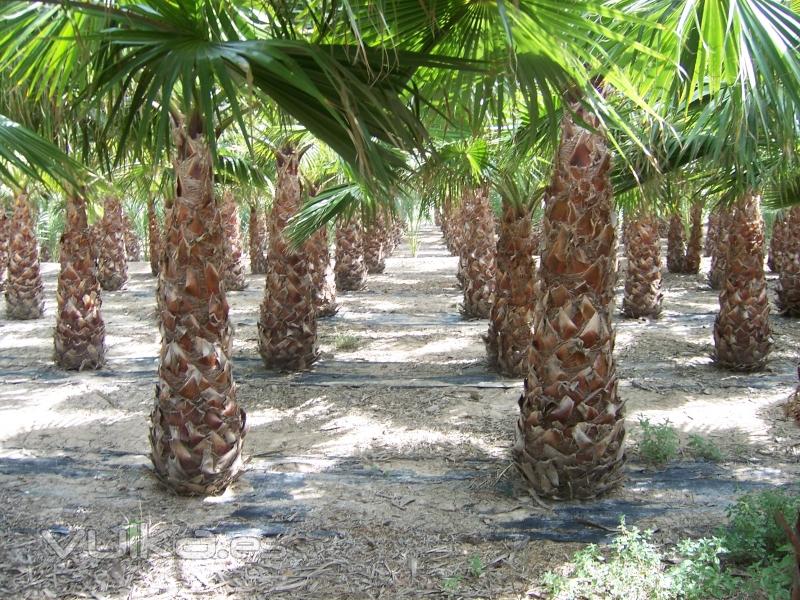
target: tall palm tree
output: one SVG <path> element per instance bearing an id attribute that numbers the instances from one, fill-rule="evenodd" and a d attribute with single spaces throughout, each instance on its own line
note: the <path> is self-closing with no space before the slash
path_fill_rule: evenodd
<path id="1" fill-rule="evenodd" d="M 155 199 L 153 195 L 149 195 L 147 201 L 148 237 L 148 256 L 152 275 L 157 276 L 159 272 L 160 255 L 162 246 L 161 233 L 161 228 L 157 217 L 155 205 Z"/>
<path id="2" fill-rule="evenodd" d="M 727 267 L 719 297 L 720 309 L 714 324 L 715 360 L 720 366 L 739 371 L 749 371 L 761 369 L 765 366 L 772 344 L 769 321 L 769 306 L 764 268 L 764 239 L 763 222 L 760 210 L 760 197 L 752 191 L 747 191 L 736 203 L 731 213 L 727 248 Z"/>
<path id="3" fill-rule="evenodd" d="M 789 209 L 785 219 L 784 230 L 784 242 L 780 257 L 777 261 L 779 271 L 778 304 L 779 308 L 784 315 L 795 317 L 800 317 L 800 206 L 794 206 Z"/>
<path id="4" fill-rule="evenodd" d="M 10 226 L 8 272 L 8 277 L 5 288 L 6 311 L 9 318 L 22 320 L 40 318 L 44 311 L 43 285 L 40 269 L 38 245 L 27 194 L 21 192 L 16 198 Z"/>
<path id="5" fill-rule="evenodd" d="M 98 279 L 103 289 L 107 291 L 115 291 L 121 289 L 128 279 L 124 231 L 123 210 L 120 200 L 112 195 L 105 199 L 103 217 L 98 232 L 99 238 L 96 242 L 98 259 Z"/>
<path id="6" fill-rule="evenodd" d="M 221 215 L 224 233 L 224 249 L 225 253 L 223 266 L 224 280 L 226 291 L 240 291 L 245 289 L 247 285 L 242 257 L 242 248 L 238 206 L 231 189 L 225 189 L 222 196 L 221 207 Z"/>
<path id="7" fill-rule="evenodd" d="M 499 189 L 502 200 L 502 213 L 497 241 L 494 297 L 489 317 L 489 327 L 485 340 L 489 363 L 505 376 L 525 377 L 528 372 L 528 354 L 532 337 L 531 327 L 536 297 L 534 273 L 536 268 L 535 261 L 539 246 L 539 238 L 533 227 L 532 218 L 538 199 L 531 191 L 531 179 L 527 178 L 520 183 L 519 177 L 507 176 L 502 179 Z"/>
<path id="8" fill-rule="evenodd" d="M 4 207 L 0 204 L 0 292 L 5 288 L 5 279 L 9 255 L 8 251 L 9 247 L 10 223 Z"/>
<path id="9" fill-rule="evenodd" d="M 302 203 L 302 195 L 299 166 L 303 153 L 290 143 L 276 151 L 277 171 L 273 204 L 269 228 L 269 246 L 264 298 L 261 305 L 258 327 L 259 333 L 259 351 L 266 367 L 271 369 L 294 370 L 308 369 L 318 357 L 316 313 L 313 296 L 313 282 L 310 269 L 314 267 L 305 254 L 304 248 L 293 246 L 284 230 L 292 217 L 298 212 Z"/>
<path id="10" fill-rule="evenodd" d="M 602 134 L 585 128 L 580 122 L 597 129 L 600 121 L 579 102 L 573 101 L 563 115 L 562 134 L 556 157 L 554 177 L 545 197 L 541 262 L 538 275 L 541 287 L 534 314 L 530 370 L 520 402 L 521 413 L 518 421 L 514 453 L 518 466 L 537 494 L 563 498 L 587 498 L 596 496 L 619 483 L 624 455 L 624 402 L 618 397 L 616 369 L 613 356 L 614 332 L 611 321 L 614 282 L 616 278 L 615 251 L 615 232 L 612 220 L 611 153 Z"/>
<path id="11" fill-rule="evenodd" d="M 661 271 L 662 267 L 660 243 L 657 219 L 647 206 L 641 206 L 634 210 L 626 219 L 625 245 L 627 264 L 622 311 L 625 316 L 635 318 L 647 317 L 654 318 L 660 315 L 662 308 L 663 294 L 661 290 Z"/>
<path id="12" fill-rule="evenodd" d="M 54 356 L 56 364 L 65 369 L 78 370 L 99 368 L 105 362 L 105 324 L 100 311 L 102 305 L 100 285 L 97 276 L 97 267 L 91 253 L 86 252 L 89 234 L 84 199 L 78 194 L 71 194 L 67 199 L 67 224 L 60 243 L 60 270 L 56 294 L 57 303 L 54 342 Z"/>

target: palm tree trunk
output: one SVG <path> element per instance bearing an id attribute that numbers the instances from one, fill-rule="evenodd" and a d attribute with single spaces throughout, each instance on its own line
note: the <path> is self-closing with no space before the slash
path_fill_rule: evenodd
<path id="1" fill-rule="evenodd" d="M 43 285 L 41 276 L 38 249 L 38 244 L 26 194 L 22 193 L 16 197 L 13 217 L 10 225 L 8 271 L 8 279 L 5 286 L 6 310 L 9 319 L 22 320 L 41 318 L 44 311 Z"/>
<path id="2" fill-rule="evenodd" d="M 684 265 L 684 272 L 688 274 L 698 274 L 700 269 L 703 246 L 702 218 L 703 206 L 703 202 L 693 202 L 690 211 L 690 232 L 687 244 Z"/>
<path id="3" fill-rule="evenodd" d="M 769 305 L 764 267 L 764 232 L 760 209 L 760 197 L 752 191 L 748 191 L 737 202 L 729 220 L 727 267 L 719 297 L 720 309 L 714 324 L 715 360 L 720 366 L 737 371 L 761 370 L 765 365 L 771 348 L 769 317 Z"/>
<path id="4" fill-rule="evenodd" d="M 243 291 L 247 286 L 244 265 L 242 261 L 242 249 L 238 210 L 233 194 L 230 190 L 224 190 L 221 206 L 221 216 L 224 233 L 224 245 L 225 253 L 223 271 L 226 291 Z"/>
<path id="5" fill-rule="evenodd" d="M 246 422 L 245 412 L 237 404 L 230 357 L 232 337 L 228 306 L 220 272 L 222 267 L 223 230 L 213 192 L 212 157 L 201 135 L 193 137 L 179 124 L 173 131 L 177 150 L 175 163 L 176 193 L 166 224 L 167 230 L 159 277 L 162 335 L 155 408 L 151 416 L 151 457 L 158 477 L 179 494 L 221 494 L 243 471 L 241 455 Z"/>
<path id="6" fill-rule="evenodd" d="M 612 323 L 613 294 L 616 277 L 615 242 L 610 175 L 611 155 L 603 135 L 578 125 L 582 121 L 599 128 L 599 120 L 574 101 L 562 119 L 562 135 L 556 158 L 553 180 L 546 196 L 543 223 L 543 245 L 539 275 L 540 290 L 535 308 L 530 370 L 519 405 L 520 409 L 514 453 L 519 468 L 537 494 L 548 497 L 585 499 L 594 497 L 617 485 L 623 479 L 620 470 L 625 459 L 623 403 L 617 393 L 618 382 L 613 355 L 615 332 Z"/>
<path id="7" fill-rule="evenodd" d="M 330 256 L 327 226 L 322 226 L 307 242 L 311 259 L 313 264 L 312 276 L 313 284 L 313 296 L 318 318 L 333 316 L 338 310 L 338 305 L 336 301 L 336 288 Z"/>
<path id="8" fill-rule="evenodd" d="M 67 219 L 66 228 L 60 240 L 60 270 L 56 293 L 57 305 L 54 341 L 54 360 L 58 366 L 70 370 L 97 369 L 105 362 L 105 325 L 101 313 L 102 302 L 95 261 L 88 250 L 89 234 L 83 197 L 73 196 L 67 199 Z"/>
<path id="9" fill-rule="evenodd" d="M 781 269 L 781 261 L 786 241 L 786 218 L 783 213 L 779 213 L 776 217 L 773 226 L 770 242 L 767 262 L 769 271 L 779 273 Z"/>
<path id="10" fill-rule="evenodd" d="M 118 199 L 113 197 L 108 197 L 105 201 L 103 218 L 99 229 L 98 256 L 98 279 L 103 289 L 107 291 L 115 291 L 121 289 L 128 279 L 127 270 L 127 263 L 125 249 L 123 216 L 122 207 Z"/>
<path id="11" fill-rule="evenodd" d="M 392 245 L 391 235 L 391 231 L 386 227 L 385 220 L 382 214 L 379 213 L 374 215 L 372 222 L 367 226 L 364 233 L 364 258 L 368 273 L 373 274 L 383 273 L 385 269 L 385 258 Z"/>
<path id="12" fill-rule="evenodd" d="M 152 275 L 157 276 L 159 272 L 159 264 L 162 244 L 161 240 L 160 229 L 157 218 L 154 200 L 152 197 L 148 197 L 147 204 L 148 228 L 148 246 L 150 267 Z"/>
<path id="13" fill-rule="evenodd" d="M 462 250 L 464 297 L 462 308 L 463 315 L 468 318 L 489 318 L 493 298 L 495 278 L 495 256 L 497 247 L 495 239 L 495 230 L 494 219 L 489 201 L 489 187 L 484 185 L 474 189 L 464 188 L 463 209 L 465 225 L 465 240 Z"/>
<path id="14" fill-rule="evenodd" d="M 625 316 L 633 318 L 649 317 L 654 319 L 660 315 L 662 308 L 663 295 L 661 291 L 662 278 L 661 273 L 662 265 L 657 221 L 649 213 L 642 211 L 626 223 L 626 249 L 627 267 L 622 311 Z"/>
<path id="15" fill-rule="evenodd" d="M 528 355 L 532 339 L 531 327 L 536 297 L 535 286 L 535 256 L 538 250 L 538 238 L 533 233 L 530 207 L 504 201 L 502 219 L 497 243 L 494 297 L 490 312 L 488 333 L 485 339 L 489 363 L 502 374 L 509 377 L 524 377 L 529 370 Z"/>
<path id="16" fill-rule="evenodd" d="M 792 317 L 800 317 L 800 206 L 794 206 L 789 211 L 785 221 L 782 247 L 776 256 L 781 258 L 776 262 L 780 265 L 779 275 L 778 298 L 777 304 L 782 314 Z"/>
<path id="17" fill-rule="evenodd" d="M 719 212 L 715 209 L 709 213 L 707 224 L 707 232 L 704 247 L 704 256 L 711 257 L 713 254 L 719 227 Z"/>
<path id="18" fill-rule="evenodd" d="M 685 273 L 685 256 L 686 252 L 685 233 L 681 215 L 678 211 L 671 216 L 669 223 L 669 229 L 667 237 L 667 268 L 670 273 Z"/>
<path id="19" fill-rule="evenodd" d="M 126 256 L 128 261 L 139 261 L 141 258 L 141 248 L 138 238 L 128 215 L 123 213 L 123 231 Z"/>
<path id="20" fill-rule="evenodd" d="M 10 221 L 6 215 L 4 207 L 0 203 L 0 291 L 3 291 L 5 287 L 5 280 L 7 267 L 9 259 L 9 247 Z"/>
<path id="21" fill-rule="evenodd" d="M 277 153 L 277 173 L 275 195 L 270 221 L 269 246 L 265 284 L 265 295 L 260 308 L 259 331 L 259 351 L 267 369 L 296 370 L 308 369 L 318 357 L 317 342 L 317 323 L 313 295 L 312 265 L 306 247 L 295 248 L 284 234 L 284 230 L 290 218 L 300 209 L 302 202 L 301 185 L 298 172 L 301 155 L 292 146 L 286 146 Z"/>
<path id="22" fill-rule="evenodd" d="M 711 264 L 708 276 L 708 281 L 711 289 L 718 290 L 722 288 L 728 267 L 729 229 L 731 226 L 731 215 L 730 211 L 721 207 L 717 211 L 714 239 L 712 246 Z"/>
<path id="23" fill-rule="evenodd" d="M 336 231 L 336 250 L 335 279 L 336 286 L 339 291 L 356 291 L 365 288 L 367 277 L 367 270 L 364 258 L 363 232 L 358 217 L 354 216 L 341 223 L 337 224 Z"/>
<path id="24" fill-rule="evenodd" d="M 250 216 L 249 225 L 250 229 L 249 242 L 249 249 L 251 269 L 251 273 L 256 274 L 262 274 L 266 272 L 266 264 L 264 230 L 264 217 L 262 213 L 258 208 L 257 203 L 250 204 Z"/>

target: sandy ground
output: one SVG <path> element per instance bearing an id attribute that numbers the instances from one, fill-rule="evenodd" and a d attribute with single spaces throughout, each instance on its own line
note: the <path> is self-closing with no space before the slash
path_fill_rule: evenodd
<path id="1" fill-rule="evenodd" d="M 800 431 L 783 416 L 781 405 L 795 387 L 800 331 L 797 322 L 773 316 L 775 348 L 766 372 L 741 376 L 716 369 L 709 360 L 717 298 L 700 277 L 665 275 L 665 314 L 657 321 L 618 320 L 617 362 L 629 416 L 629 457 L 626 486 L 601 501 L 543 506 L 530 498 L 508 458 L 521 383 L 488 373 L 482 341 L 486 321 L 465 321 L 459 316 L 455 258 L 448 256 L 436 231 L 429 227 L 420 232 L 420 252 L 413 258 L 404 244 L 363 292 L 342 294 L 338 316 L 320 321 L 322 359 L 309 374 L 281 374 L 264 371 L 256 350 L 256 324 L 264 277 L 251 275 L 248 290 L 229 294 L 236 334 L 234 357 L 239 400 L 248 412 L 248 471 L 223 497 L 186 499 L 166 492 L 149 472 L 147 428 L 153 397 L 159 336 L 153 316 L 154 281 L 145 263 L 133 263 L 127 288 L 104 296 L 109 364 L 98 372 L 64 373 L 51 364 L 56 264 L 43 265 L 48 301 L 45 318 L 28 322 L 0 322 L 0 598 L 242 598 L 265 597 L 396 598 L 447 597 L 540 598 L 539 575 L 563 564 L 582 543 L 606 540 L 623 514 L 629 524 L 656 528 L 658 541 L 705 534 L 724 521 L 724 508 L 742 491 L 797 481 Z M 637 461 L 638 417 L 673 423 L 684 437 L 699 432 L 723 450 L 725 461 L 717 464 L 679 460 L 662 469 L 648 469 Z"/>

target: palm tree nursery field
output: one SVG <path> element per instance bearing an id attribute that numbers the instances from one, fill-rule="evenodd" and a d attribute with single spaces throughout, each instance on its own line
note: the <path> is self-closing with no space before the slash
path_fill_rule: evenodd
<path id="1" fill-rule="evenodd" d="M 189 498 L 173 495 L 152 473 L 147 433 L 159 340 L 153 301 L 155 281 L 146 262 L 130 262 L 126 287 L 103 296 L 108 362 L 98 371 L 64 372 L 51 364 L 56 263 L 42 263 L 46 300 L 44 318 L 30 321 L 1 320 L 0 386 L 0 501 L 4 507 L 0 524 L 0 593 L 4 597 L 211 598 L 407 598 L 432 597 L 545 598 L 542 575 L 570 564 L 572 553 L 587 543 L 607 543 L 624 515 L 628 525 L 654 529 L 658 544 L 707 535 L 726 522 L 725 510 L 740 494 L 765 489 L 796 489 L 800 432 L 781 408 L 796 385 L 796 356 L 800 330 L 789 318 L 771 317 L 775 343 L 768 370 L 757 374 L 735 374 L 718 369 L 710 359 L 717 296 L 699 275 L 665 275 L 663 313 L 660 319 L 619 320 L 616 355 L 630 431 L 623 485 L 598 500 L 553 502 L 533 497 L 512 463 L 511 448 L 522 385 L 488 370 L 482 337 L 487 321 L 462 319 L 456 277 L 457 259 L 446 251 L 439 230 L 429 223 L 419 230 L 416 257 L 404 241 L 381 274 L 369 275 L 365 290 L 339 294 L 340 311 L 318 325 L 322 356 L 311 371 L 285 374 L 264 371 L 257 351 L 257 321 L 264 276 L 249 275 L 246 290 L 228 293 L 235 333 L 232 355 L 239 403 L 248 411 L 244 474 L 221 495 Z M 655 466 L 643 452 L 641 418 L 653 425 L 669 421 L 680 438 L 680 452 Z M 688 441 L 692 435 L 703 437 L 720 451 L 713 462 L 697 457 Z"/>

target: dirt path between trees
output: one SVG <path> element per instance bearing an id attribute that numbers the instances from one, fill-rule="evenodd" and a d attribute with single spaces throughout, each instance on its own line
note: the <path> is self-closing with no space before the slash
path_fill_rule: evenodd
<path id="1" fill-rule="evenodd" d="M 0 598 L 302 598 L 539 597 L 538 576 L 563 564 L 582 543 L 607 540 L 623 514 L 629 524 L 656 528 L 659 542 L 707 533 L 724 521 L 724 508 L 742 491 L 797 482 L 800 431 L 783 416 L 781 405 L 795 387 L 800 330 L 797 322 L 773 316 L 776 347 L 766 372 L 739 376 L 715 369 L 709 360 L 716 296 L 699 277 L 665 275 L 665 315 L 655 322 L 618 319 L 617 362 L 629 416 L 629 457 L 626 486 L 601 501 L 542 506 L 529 496 L 508 459 L 522 383 L 488 373 L 482 341 L 487 322 L 461 320 L 454 259 L 446 253 L 437 230 L 422 228 L 416 258 L 403 244 L 382 275 L 370 276 L 366 291 L 341 295 L 339 315 L 320 321 L 322 361 L 308 374 L 279 374 L 263 371 L 256 347 L 258 307 L 263 291 L 263 276 L 250 276 L 248 290 L 229 294 L 236 334 L 234 357 L 239 400 L 248 412 L 248 471 L 224 496 L 205 499 L 178 498 L 163 489 L 149 472 L 147 430 L 153 397 L 159 337 L 153 313 L 154 281 L 145 263 L 133 263 L 127 289 L 104 295 L 109 363 L 101 372 L 67 374 L 51 365 L 56 264 L 44 264 L 47 298 L 46 318 L 28 322 L 0 322 Z M 658 422 L 668 419 L 682 434 L 701 433 L 721 448 L 726 460 L 716 464 L 681 459 L 657 471 L 636 462 L 639 416 Z"/>

